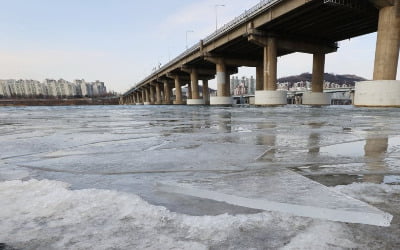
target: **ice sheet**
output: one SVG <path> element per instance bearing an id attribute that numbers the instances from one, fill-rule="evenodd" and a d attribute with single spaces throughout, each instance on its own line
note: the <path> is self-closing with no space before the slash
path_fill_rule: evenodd
<path id="1" fill-rule="evenodd" d="M 166 182 L 162 182 L 158 183 L 158 188 L 163 191 L 177 193 L 201 198 L 210 199 L 235 205 L 257 209 L 287 213 L 294 215 L 327 220 L 343 222 L 366 224 L 388 227 L 392 219 L 391 215 L 365 203 L 338 192 L 333 191 L 327 187 L 302 176 L 292 171 L 274 168 L 267 170 L 227 175 L 222 178 L 213 178 L 185 181 L 184 180 L 178 183 Z"/>

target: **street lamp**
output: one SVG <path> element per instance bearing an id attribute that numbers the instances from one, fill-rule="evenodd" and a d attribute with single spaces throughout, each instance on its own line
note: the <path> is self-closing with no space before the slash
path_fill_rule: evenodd
<path id="1" fill-rule="evenodd" d="M 195 31 L 191 30 L 187 30 L 186 33 L 186 51 L 188 48 L 188 33 L 191 33 Z"/>
<path id="2" fill-rule="evenodd" d="M 218 7 L 225 7 L 225 5 L 220 4 L 216 4 L 215 7 L 216 21 L 216 32 L 218 28 Z"/>

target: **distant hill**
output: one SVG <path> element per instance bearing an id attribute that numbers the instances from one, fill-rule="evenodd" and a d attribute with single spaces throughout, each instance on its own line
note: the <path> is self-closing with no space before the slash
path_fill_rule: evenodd
<path id="1" fill-rule="evenodd" d="M 338 75 L 329 73 L 325 73 L 324 75 L 324 79 L 325 81 L 341 85 L 345 84 L 349 86 L 354 86 L 356 82 L 361 81 L 365 81 L 366 79 L 365 78 L 354 75 L 348 75 L 350 74 L 342 75 Z M 305 81 L 311 82 L 312 76 L 312 74 L 308 73 L 304 73 L 296 76 L 290 76 L 277 79 L 279 83 L 283 83 L 288 82 L 292 84 L 300 82 L 307 82 Z"/>

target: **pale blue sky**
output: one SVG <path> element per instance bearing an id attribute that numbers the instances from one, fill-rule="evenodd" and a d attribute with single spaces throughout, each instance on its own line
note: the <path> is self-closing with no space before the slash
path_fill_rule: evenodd
<path id="1" fill-rule="evenodd" d="M 188 42 L 191 46 L 215 30 L 215 4 L 222 4 L 226 6 L 218 8 L 218 17 L 220 26 L 259 2 L 259 0 L 179 0 L 160 1 L 150 0 L 145 1 L 123 0 L 0 0 L 0 79 L 17 78 L 42 80 L 46 78 L 63 78 L 70 81 L 81 77 L 89 81 L 100 80 L 105 81 L 108 88 L 122 93 L 149 74 L 158 63 L 165 63 L 182 52 L 186 45 L 186 30 L 193 30 L 193 33 L 188 33 Z M 373 62 L 376 33 L 340 43 L 339 52 L 328 55 L 326 62 L 326 72 L 356 74 L 368 78 L 372 77 Z M 278 76 L 284 76 L 312 71 L 312 55 L 296 54 L 279 58 Z M 242 68 L 238 75 L 254 75 L 254 69 Z"/>

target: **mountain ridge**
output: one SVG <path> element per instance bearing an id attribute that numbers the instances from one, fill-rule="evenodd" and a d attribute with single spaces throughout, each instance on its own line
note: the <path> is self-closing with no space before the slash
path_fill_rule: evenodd
<path id="1" fill-rule="evenodd" d="M 328 73 L 324 73 L 324 81 L 340 85 L 340 86 L 344 85 L 351 86 L 355 86 L 355 83 L 359 81 L 364 81 L 368 80 L 364 78 L 353 74 L 340 74 Z M 311 82 L 312 77 L 312 73 L 301 73 L 303 74 L 284 77 L 282 77 L 278 79 L 278 83 L 288 83 L 292 84 L 300 82 Z"/>

